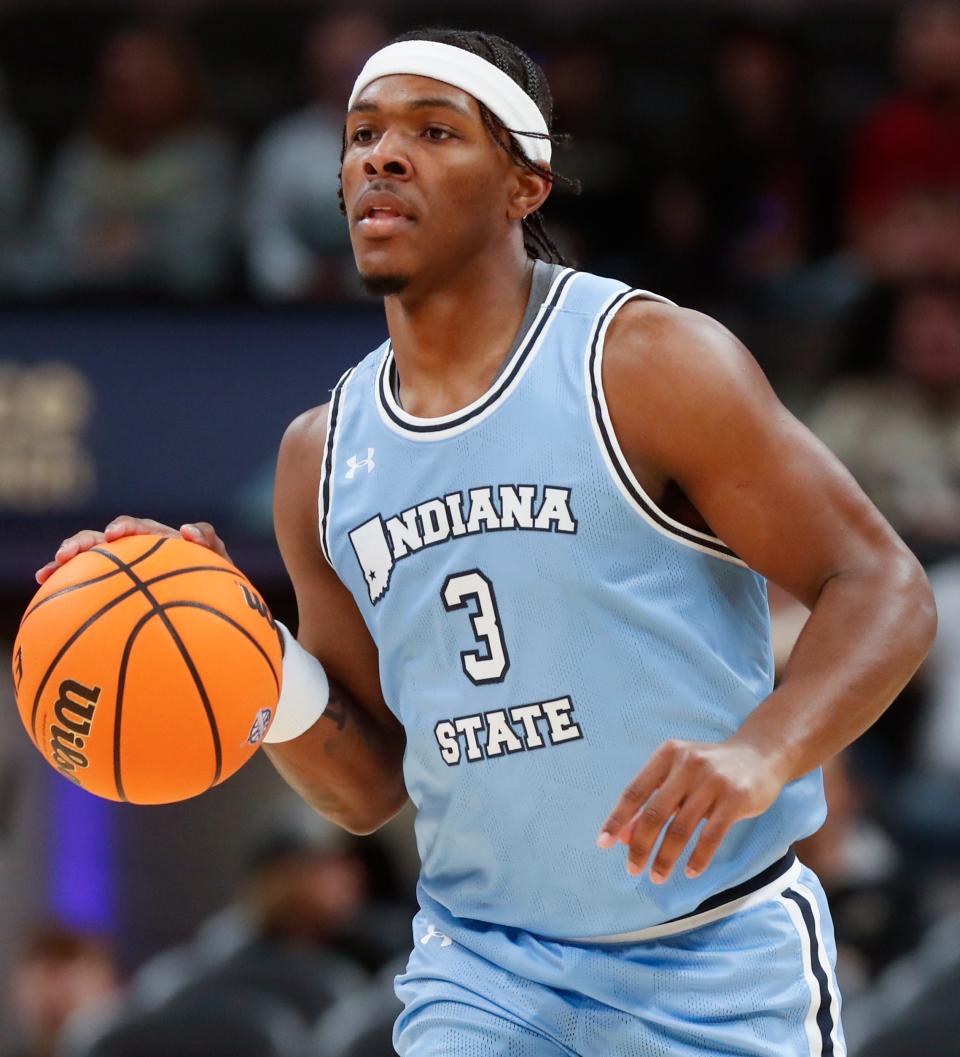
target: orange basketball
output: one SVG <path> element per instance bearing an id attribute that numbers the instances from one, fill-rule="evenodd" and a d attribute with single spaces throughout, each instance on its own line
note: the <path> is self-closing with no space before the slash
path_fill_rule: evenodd
<path id="1" fill-rule="evenodd" d="M 277 629 L 261 597 L 242 573 L 208 549 L 178 538 L 138 535 L 99 545 L 67 562 L 41 586 L 22 619 L 13 652 L 13 678 L 20 716 L 34 744 L 53 767 L 72 782 L 101 797 L 140 804 L 167 803 L 191 798 L 228 778 L 255 752 L 275 712 L 281 684 L 281 649 Z"/>

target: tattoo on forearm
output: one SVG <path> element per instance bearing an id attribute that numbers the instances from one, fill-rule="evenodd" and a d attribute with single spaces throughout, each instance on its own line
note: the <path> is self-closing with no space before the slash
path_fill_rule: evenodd
<path id="1" fill-rule="evenodd" d="M 377 773 L 398 774 L 403 741 L 385 737 L 377 723 L 346 691 L 331 681 L 328 704 L 321 717 L 329 722 L 318 725 L 303 749 L 295 748 L 289 753 L 279 746 L 267 745 L 268 754 L 283 776 L 315 810 L 336 822 L 356 817 L 351 805 L 366 802 L 372 793 L 367 776 L 374 768 Z M 318 754 L 328 758 L 318 766 Z"/>
<path id="2" fill-rule="evenodd" d="M 345 729 L 348 717 L 348 710 L 346 697 L 343 693 L 335 684 L 331 684 L 329 701 L 323 713 L 323 717 L 333 722 L 341 733 Z"/>
<path id="3" fill-rule="evenodd" d="M 329 754 L 336 752 L 341 746 L 339 735 L 343 735 L 349 724 L 354 727 L 362 740 L 368 747 L 375 749 L 380 747 L 374 732 L 370 728 L 370 722 L 362 715 L 357 713 L 357 707 L 347 693 L 331 681 L 330 688 L 330 698 L 322 716 L 336 726 L 336 734 L 331 733 L 324 744 L 324 753 Z"/>

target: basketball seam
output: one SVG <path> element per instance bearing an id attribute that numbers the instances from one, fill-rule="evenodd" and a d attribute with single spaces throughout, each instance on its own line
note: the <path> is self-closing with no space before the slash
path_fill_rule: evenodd
<path id="1" fill-rule="evenodd" d="M 40 699 L 51 674 L 66 652 L 89 627 L 113 608 L 137 593 L 143 593 L 139 587 L 135 585 L 112 600 L 91 616 L 72 633 L 51 662 L 44 674 L 36 691 L 31 716 L 31 730 L 33 739 L 36 744 L 36 718 L 39 710 Z M 209 571 L 236 574 L 236 570 L 215 566 L 195 566 L 163 573 L 143 582 L 146 586 L 151 586 L 159 581 L 198 571 Z"/>
<path id="2" fill-rule="evenodd" d="M 31 730 L 36 743 L 36 721 L 39 710 L 40 700 L 50 676 L 64 655 L 83 633 L 107 612 L 127 599 L 138 593 L 138 587 L 132 587 L 106 604 L 97 612 L 93 614 L 86 620 L 71 634 L 50 663 L 43 676 L 36 691 L 31 716 Z"/>
<path id="3" fill-rule="evenodd" d="M 121 569 L 115 569 L 91 579 L 61 589 L 47 596 L 28 609 L 24 614 L 18 628 L 22 628 L 28 617 L 34 612 L 45 604 L 68 593 L 106 580 L 120 574 Z M 165 536 L 149 549 L 130 563 L 131 567 L 135 566 L 156 552 L 166 541 Z"/>
<path id="4" fill-rule="evenodd" d="M 193 608 L 202 610 L 218 617 L 242 634 L 261 655 L 269 667 L 275 684 L 279 691 L 280 681 L 277 671 L 269 656 L 254 636 L 241 624 L 225 613 L 208 604 L 187 600 L 178 600 L 162 604 L 161 608 L 165 611 L 172 608 Z"/>
<path id="5" fill-rule="evenodd" d="M 138 586 L 166 627 L 191 675 L 199 693 L 207 717 L 214 746 L 215 762 L 215 771 L 212 786 L 219 780 L 222 768 L 222 747 L 211 705 L 202 680 L 182 640 L 163 610 L 162 606 L 127 563 L 109 551 L 93 548 L 96 552 L 107 556 L 117 564 Z"/>
<path id="6" fill-rule="evenodd" d="M 135 639 L 151 619 L 162 614 L 156 610 L 152 610 L 142 616 L 128 638 L 123 652 L 118 681 L 114 720 L 114 731 L 113 752 L 115 785 L 119 798 L 124 802 L 129 802 L 123 785 L 121 755 L 120 751 L 123 702 L 127 671 Z M 258 650 L 270 669 L 275 684 L 279 689 L 279 678 L 275 668 L 267 653 L 253 635 L 240 624 L 218 609 L 201 603 L 185 600 L 177 600 L 160 604 L 160 610 L 164 613 L 175 608 L 194 608 L 208 612 L 224 621 L 242 634 Z M 219 779 L 219 773 L 207 788 L 212 788 Z"/>
<path id="7" fill-rule="evenodd" d="M 122 783 L 121 766 L 121 733 L 123 702 L 127 669 L 135 640 L 139 634 L 149 621 L 158 615 L 154 608 L 141 617 L 127 638 L 122 655 L 118 676 L 117 693 L 114 714 L 114 730 L 113 747 L 114 779 L 115 785 L 119 798 L 124 802 L 129 802 Z"/>

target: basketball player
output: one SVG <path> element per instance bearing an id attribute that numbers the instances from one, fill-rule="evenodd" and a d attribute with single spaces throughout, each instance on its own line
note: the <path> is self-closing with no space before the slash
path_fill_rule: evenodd
<path id="1" fill-rule="evenodd" d="M 293 787 L 319 811 L 353 832 L 373 832 L 412 798 L 422 865 L 413 955 L 396 988 L 405 1005 L 394 1040 L 407 1057 L 470 1055 L 633 1057 L 716 1055 L 843 1055 L 832 930 L 821 886 L 790 849 L 825 819 L 819 765 L 860 735 L 893 700 L 928 651 L 936 623 L 931 594 L 921 568 L 837 461 L 779 404 L 748 352 L 716 322 L 643 291 L 562 266 L 538 219 L 551 187 L 550 95 L 542 72 L 513 44 L 479 33 L 432 31 L 409 35 L 372 56 L 355 85 L 346 119 L 341 189 L 359 272 L 370 290 L 384 296 L 390 339 L 342 377 L 328 404 L 300 416 L 283 437 L 276 480 L 275 530 L 299 600 L 299 638 L 285 634 L 284 692 L 267 739 L 270 758 Z M 813 611 L 778 687 L 774 690 L 765 578 L 778 583 Z M 167 527 L 128 517 L 69 539 L 39 577 L 97 541 Z M 180 533 L 225 554 L 212 527 L 196 523 Z"/>

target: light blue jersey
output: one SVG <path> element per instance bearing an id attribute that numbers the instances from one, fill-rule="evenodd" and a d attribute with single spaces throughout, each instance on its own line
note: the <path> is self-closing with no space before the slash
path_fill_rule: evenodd
<path id="1" fill-rule="evenodd" d="M 663 741 L 673 738 L 717 742 L 732 734 L 773 687 L 766 583 L 717 538 L 679 524 L 650 501 L 628 466 L 614 434 L 601 383 L 604 336 L 617 310 L 632 298 L 654 296 L 589 274 L 537 265 L 550 281 L 543 301 L 492 387 L 468 408 L 427 421 L 407 415 L 395 396 L 395 363 L 387 343 L 343 377 L 332 397 L 319 508 L 324 553 L 354 596 L 378 649 L 384 698 L 406 730 L 405 780 L 417 810 L 416 833 L 422 864 L 419 895 L 425 913 L 522 929 L 542 937 L 594 941 L 638 933 L 693 912 L 783 860 L 792 843 L 817 829 L 826 814 L 819 771 L 790 784 L 763 816 L 736 824 L 701 877 L 686 879 L 682 860 L 663 886 L 626 874 L 623 847 L 603 852 L 594 845 L 598 830 L 622 791 Z"/>

